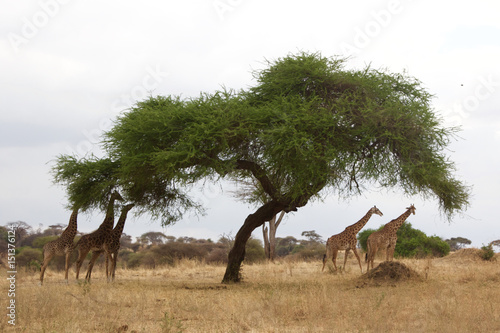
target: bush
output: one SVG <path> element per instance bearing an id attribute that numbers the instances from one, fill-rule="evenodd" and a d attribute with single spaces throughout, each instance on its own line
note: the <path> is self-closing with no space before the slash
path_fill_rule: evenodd
<path id="1" fill-rule="evenodd" d="M 302 244 L 295 246 L 292 252 L 293 257 L 302 259 L 303 260 L 318 260 L 322 259 L 325 253 L 326 249 L 325 245 L 318 243 L 313 243 L 311 244 Z"/>
<path id="2" fill-rule="evenodd" d="M 265 260 L 266 259 L 265 255 L 265 251 L 263 247 L 262 243 L 259 239 L 250 238 L 247 242 L 245 252 L 245 259 L 244 259 L 246 263 L 252 263 L 261 262 Z"/>
<path id="3" fill-rule="evenodd" d="M 58 236 L 45 236 L 43 237 L 39 237 L 35 239 L 34 239 L 32 243 L 34 248 L 38 248 L 43 249 L 43 246 L 49 242 L 55 240 L 59 238 Z"/>
<path id="4" fill-rule="evenodd" d="M 209 252 L 205 259 L 206 263 L 212 263 L 217 264 L 221 263 L 226 264 L 228 261 L 228 253 L 227 249 L 220 247 L 216 248 L 215 248 L 210 252 Z"/>
<path id="5" fill-rule="evenodd" d="M 481 248 L 480 256 L 483 260 L 488 261 L 492 261 L 495 255 L 491 243 L 490 245 L 483 245 Z"/>
<path id="6" fill-rule="evenodd" d="M 40 268 L 40 264 L 42 261 L 42 252 L 38 249 L 34 249 L 28 246 L 23 246 L 25 247 L 20 248 L 19 252 L 16 256 L 16 264 L 21 267 L 25 267 L 28 271 L 32 269 L 35 270 Z"/>
<path id="7" fill-rule="evenodd" d="M 127 258 L 127 267 L 130 268 L 138 268 L 141 264 L 141 262 L 144 256 L 144 252 L 139 252 L 135 253 L 130 253 Z"/>

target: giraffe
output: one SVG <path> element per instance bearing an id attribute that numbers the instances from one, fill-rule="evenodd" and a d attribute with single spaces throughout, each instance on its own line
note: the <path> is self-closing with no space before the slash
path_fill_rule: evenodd
<path id="1" fill-rule="evenodd" d="M 415 214 L 416 209 L 413 204 L 409 207 L 407 207 L 405 212 L 396 219 L 393 220 L 388 223 L 380 230 L 373 233 L 368 237 L 367 242 L 367 271 L 371 270 L 370 269 L 370 263 L 373 270 L 373 264 L 375 255 L 379 249 L 386 249 L 386 261 L 392 261 L 397 240 L 397 231 L 411 214 Z"/>
<path id="2" fill-rule="evenodd" d="M 96 261 L 103 252 L 105 252 L 106 258 L 106 275 L 109 281 L 110 277 L 112 271 L 113 274 L 116 264 L 116 258 L 120 245 L 120 240 L 121 236 L 124 226 L 128 211 L 134 206 L 134 204 L 130 204 L 123 207 L 121 215 L 115 227 L 112 231 L 106 238 L 104 242 L 101 250 L 97 251 L 93 251 L 92 256 L 89 263 L 88 271 L 91 272 Z M 112 256 L 110 255 L 115 254 L 115 260 L 111 259 L 111 263 L 113 268 L 108 275 L 108 256 Z M 114 274 L 113 275 L 113 281 L 114 279 Z"/>
<path id="3" fill-rule="evenodd" d="M 358 261 L 362 273 L 363 273 L 360 259 L 356 249 L 357 240 L 356 235 L 366 224 L 373 214 L 383 216 L 383 214 L 375 205 L 356 223 L 345 228 L 344 231 L 329 238 L 326 244 L 326 253 L 323 258 L 323 265 L 322 272 L 328 259 L 331 255 L 335 270 L 337 270 L 336 261 L 338 250 L 345 250 L 344 261 L 344 270 L 345 268 L 349 251 L 352 249 Z"/>
<path id="4" fill-rule="evenodd" d="M 113 230 L 114 218 L 114 202 L 117 200 L 124 200 L 119 193 L 115 191 L 111 195 L 104 220 L 97 230 L 89 234 L 82 236 L 75 247 L 79 245 L 78 258 L 76 262 L 76 279 L 78 279 L 81 266 L 89 251 L 95 252 L 103 250 L 103 244 L 106 238 Z M 90 281 L 91 271 L 90 262 L 86 277 L 86 281 Z"/>
<path id="5" fill-rule="evenodd" d="M 70 256 L 74 248 L 74 243 L 73 245 L 74 238 L 77 232 L 77 218 L 79 207 L 75 207 L 70 217 L 68 225 L 59 238 L 55 240 L 49 242 L 44 245 L 43 250 L 43 256 L 44 258 L 40 274 L 40 284 L 43 284 L 44 273 L 49 263 L 54 256 L 59 255 L 65 255 L 65 279 L 67 283 L 68 277 L 69 264 Z"/>
<path id="6" fill-rule="evenodd" d="M 122 212 L 118 221 L 110 236 L 106 240 L 104 244 L 104 249 L 106 253 L 106 275 L 108 279 L 114 281 L 115 275 L 116 264 L 119 250 L 120 246 L 120 240 L 124 227 L 125 222 L 127 217 L 128 211 L 134 207 L 134 204 L 128 204 L 122 208 Z M 108 261 L 111 265 L 108 275 Z"/>

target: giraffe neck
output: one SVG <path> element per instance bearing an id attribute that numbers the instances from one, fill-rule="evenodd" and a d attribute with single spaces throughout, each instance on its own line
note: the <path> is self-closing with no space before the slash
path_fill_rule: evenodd
<path id="1" fill-rule="evenodd" d="M 109 203 L 107 208 L 107 212 L 105 218 L 103 222 L 99 228 L 99 230 L 109 233 L 113 230 L 114 218 L 114 203 L 116 199 L 115 197 L 112 197 Z"/>
<path id="2" fill-rule="evenodd" d="M 77 232 L 77 217 L 79 208 L 75 208 L 72 213 L 67 227 L 63 232 L 61 236 L 61 238 L 74 238 Z"/>
<path id="3" fill-rule="evenodd" d="M 114 234 L 119 234 L 121 237 L 121 235 L 123 231 L 125 222 L 127 217 L 128 211 L 127 209 L 123 209 L 119 219 L 113 231 Z"/>
<path id="4" fill-rule="evenodd" d="M 409 209 L 400 216 L 393 222 L 393 225 L 397 228 L 402 227 L 400 226 L 404 223 L 411 213 L 411 210 Z"/>
<path id="5" fill-rule="evenodd" d="M 371 217 L 373 213 L 372 213 L 371 209 L 365 214 L 366 215 L 359 220 L 359 221 L 352 225 L 348 227 L 349 229 L 353 230 L 357 233 L 363 228 Z"/>

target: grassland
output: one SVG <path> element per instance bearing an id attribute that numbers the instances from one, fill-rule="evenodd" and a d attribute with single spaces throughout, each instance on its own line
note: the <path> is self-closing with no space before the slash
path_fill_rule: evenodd
<path id="1" fill-rule="evenodd" d="M 337 274 L 330 269 L 321 272 L 321 262 L 294 262 L 282 261 L 272 264 L 247 265 L 243 267 L 244 283 L 229 285 L 220 284 L 225 267 L 204 264 L 191 261 L 181 261 L 174 267 L 165 267 L 152 270 L 117 270 L 117 281 L 107 284 L 101 267 L 94 268 L 92 284 L 70 282 L 67 286 L 63 281 L 64 272 L 47 272 L 44 285 L 38 286 L 38 274 L 18 272 L 16 292 L 17 316 L 16 326 L 12 327 L 2 318 L 0 331 L 7 332 L 274 332 L 500 332 L 500 261 L 486 262 L 465 253 L 439 259 L 407 260 L 399 261 L 420 275 L 403 281 L 378 281 L 365 279 L 361 275 L 355 259 L 350 259 L 345 271 Z M 7 282 L 2 278 L 1 287 L 6 295 Z"/>

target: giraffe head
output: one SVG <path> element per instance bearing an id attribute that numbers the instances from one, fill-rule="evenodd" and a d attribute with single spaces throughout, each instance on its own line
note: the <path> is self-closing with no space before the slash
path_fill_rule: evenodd
<path id="1" fill-rule="evenodd" d="M 118 191 L 114 191 L 111 195 L 110 201 L 111 199 L 111 201 L 118 200 L 122 201 L 123 199 L 121 195 L 120 195 Z"/>
<path id="2" fill-rule="evenodd" d="M 127 211 L 131 210 L 135 205 L 136 204 L 127 204 L 129 205 L 125 205 L 123 208 L 123 211 L 129 212 Z"/>
<path id="3" fill-rule="evenodd" d="M 411 210 L 410 211 L 414 216 L 415 214 L 416 209 L 414 205 L 412 204 L 411 206 L 406 208 L 407 210 Z"/>
<path id="4" fill-rule="evenodd" d="M 383 213 L 375 206 L 373 207 L 372 207 L 370 211 L 372 214 L 376 214 L 380 216 L 383 216 Z"/>

